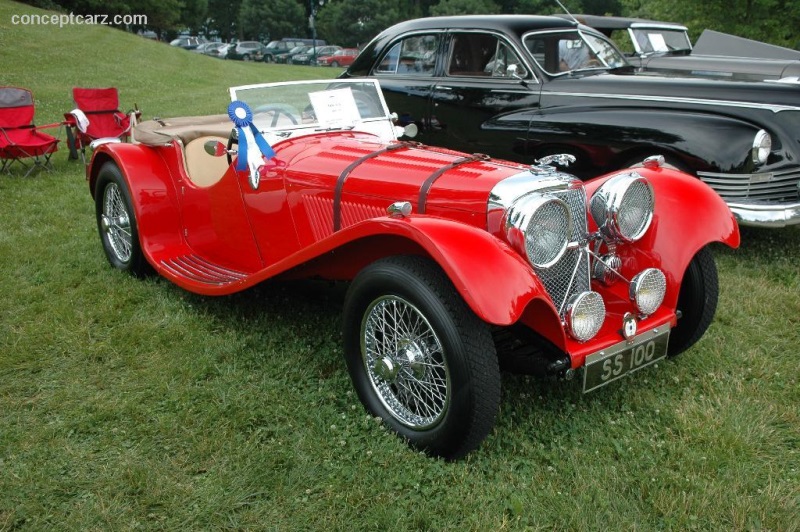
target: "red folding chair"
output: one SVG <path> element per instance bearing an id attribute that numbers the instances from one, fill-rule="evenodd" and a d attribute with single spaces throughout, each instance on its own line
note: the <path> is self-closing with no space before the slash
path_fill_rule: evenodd
<path id="1" fill-rule="evenodd" d="M 36 127 L 33 123 L 35 111 L 33 95 L 29 90 L 15 87 L 0 87 L 0 170 L 10 174 L 9 168 L 16 162 L 28 169 L 24 176 L 28 176 L 35 168 L 51 169 L 50 159 L 53 153 L 57 151 L 58 139 L 50 135 L 39 131 L 41 129 L 61 126 L 59 123 Z"/>
<path id="2" fill-rule="evenodd" d="M 67 130 L 67 139 L 70 150 L 70 159 L 77 159 L 79 150 L 82 161 L 86 162 L 86 146 L 93 147 L 99 143 L 124 141 L 128 139 L 132 125 L 130 116 L 120 112 L 118 92 L 116 88 L 73 88 L 73 98 L 77 108 L 65 115 Z M 140 115 L 138 111 L 132 112 L 135 116 Z"/>

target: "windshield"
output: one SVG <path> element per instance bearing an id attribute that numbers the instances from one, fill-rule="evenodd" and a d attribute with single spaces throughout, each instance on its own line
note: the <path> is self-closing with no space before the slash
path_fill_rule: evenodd
<path id="1" fill-rule="evenodd" d="M 633 40 L 637 53 L 642 54 L 674 52 L 687 52 L 691 50 L 691 45 L 686 31 L 679 29 L 673 30 L 661 28 L 631 28 L 631 32 L 633 36 Z"/>
<path id="2" fill-rule="evenodd" d="M 262 84 L 230 88 L 231 99 L 245 102 L 253 114 L 252 122 L 263 134 L 272 134 L 280 138 L 333 130 L 356 130 L 374 133 L 387 141 L 395 139 L 394 128 L 378 84 L 375 80 L 321 80 Z"/>
<path id="3" fill-rule="evenodd" d="M 524 37 L 524 42 L 532 57 L 545 72 L 552 75 L 561 75 L 579 71 L 612 69 L 627 66 L 627 62 L 620 52 L 607 40 L 599 35 L 582 31 L 574 30 L 559 32 L 550 32 L 530 34 Z"/>

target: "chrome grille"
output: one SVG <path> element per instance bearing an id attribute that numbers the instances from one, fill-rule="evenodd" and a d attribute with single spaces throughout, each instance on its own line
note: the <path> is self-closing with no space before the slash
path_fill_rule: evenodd
<path id="1" fill-rule="evenodd" d="M 738 202 L 744 200 L 772 202 L 792 202 L 798 200 L 798 183 L 800 183 L 800 169 L 793 168 L 789 169 L 755 174 L 723 174 L 707 172 L 697 172 L 700 179 L 711 187 L 727 202 Z"/>
<path id="2" fill-rule="evenodd" d="M 589 257 L 584 246 L 568 250 L 556 264 L 546 269 L 536 269 L 537 273 L 552 299 L 562 318 L 568 301 L 573 296 L 579 293 L 590 289 L 590 280 Z M 572 189 L 546 191 L 551 195 L 560 199 L 568 205 L 573 221 L 570 239 L 571 243 L 584 241 L 587 231 L 586 208 L 586 198 L 583 186 Z"/>

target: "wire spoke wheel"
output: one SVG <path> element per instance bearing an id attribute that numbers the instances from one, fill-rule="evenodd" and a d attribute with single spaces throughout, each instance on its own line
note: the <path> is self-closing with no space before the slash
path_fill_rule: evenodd
<path id="1" fill-rule="evenodd" d="M 417 256 L 393 256 L 378 260 L 364 268 L 352 282 L 345 299 L 343 321 L 344 355 L 354 387 L 365 408 L 411 445 L 432 455 L 450 459 L 460 458 L 479 446 L 494 425 L 500 402 L 500 377 L 496 353 L 488 326 L 473 313 L 442 269 L 430 259 Z"/>
<path id="2" fill-rule="evenodd" d="M 450 391 L 450 378 L 441 342 L 428 321 L 413 304 L 397 296 L 384 296 L 373 302 L 365 314 L 362 326 L 364 364 L 372 386 L 384 406 L 403 424 L 413 429 L 427 429 L 438 423 L 449 405 Z"/>
<path id="3" fill-rule="evenodd" d="M 110 161 L 103 164 L 98 173 L 94 189 L 96 219 L 99 233 L 104 252 L 109 262 L 114 268 L 125 271 L 139 277 L 147 276 L 152 271 L 140 246 L 137 222 L 130 191 L 119 167 Z"/>
<path id="4" fill-rule="evenodd" d="M 109 183 L 104 191 L 101 223 L 109 245 L 119 261 L 125 263 L 130 261 L 132 254 L 132 233 L 129 213 L 121 194 L 119 186 L 115 183 Z"/>

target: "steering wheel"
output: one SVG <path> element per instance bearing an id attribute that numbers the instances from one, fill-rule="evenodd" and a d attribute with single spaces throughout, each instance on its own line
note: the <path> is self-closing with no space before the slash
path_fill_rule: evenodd
<path id="1" fill-rule="evenodd" d="M 278 104 L 267 104 L 258 107 L 255 109 L 254 114 L 265 114 L 272 113 L 272 118 L 270 127 L 277 127 L 280 117 L 285 116 L 294 125 L 298 125 L 297 117 L 299 114 L 296 109 L 288 105 Z"/>

